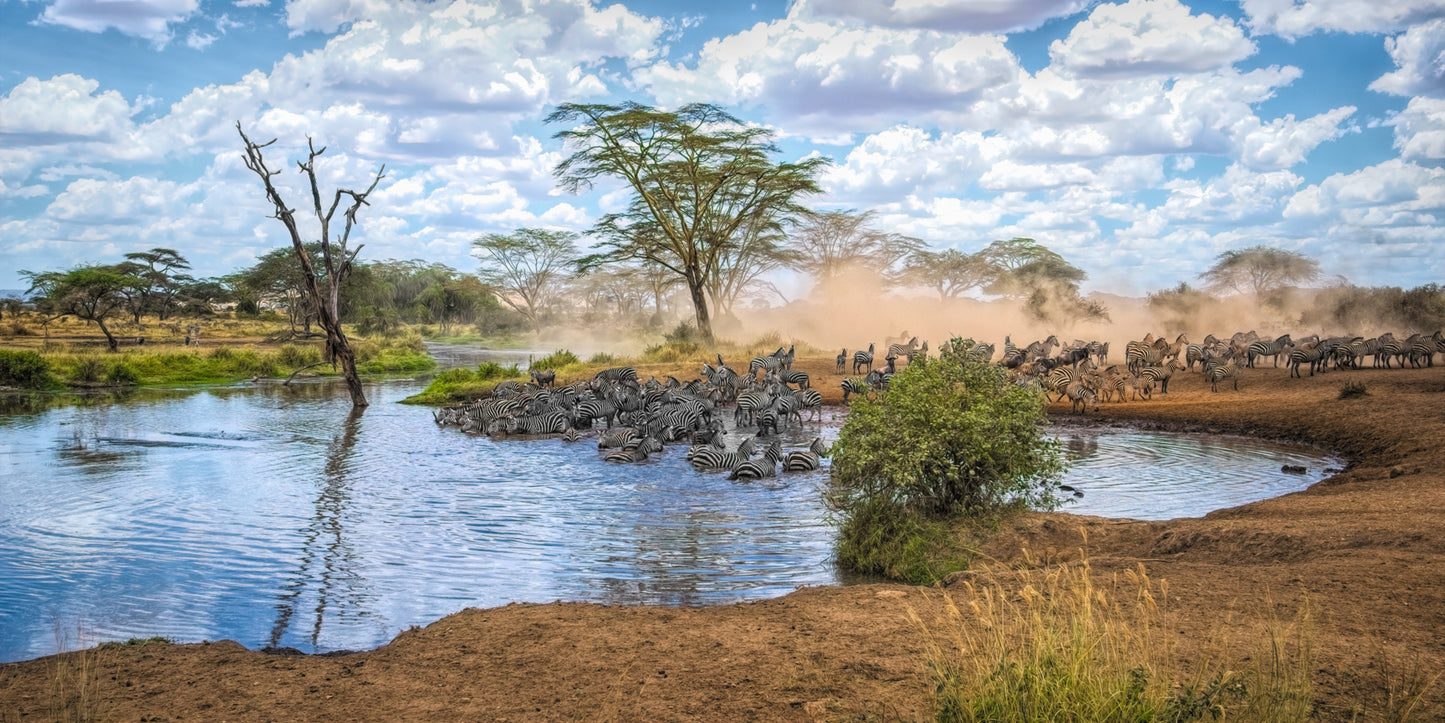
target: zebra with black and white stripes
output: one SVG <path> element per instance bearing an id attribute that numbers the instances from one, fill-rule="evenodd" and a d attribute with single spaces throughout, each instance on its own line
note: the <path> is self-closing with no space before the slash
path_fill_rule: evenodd
<path id="1" fill-rule="evenodd" d="M 541 415 L 504 418 L 504 429 L 509 434 L 537 435 L 560 434 L 572 426 L 566 416 L 559 412 L 550 412 Z"/>
<path id="2" fill-rule="evenodd" d="M 821 437 L 816 437 L 807 449 L 789 451 L 783 459 L 783 468 L 785 472 L 801 472 L 819 469 L 821 465 L 821 459 L 827 455 L 829 449 L 827 445 L 823 443 Z"/>
<path id="3" fill-rule="evenodd" d="M 835 362 L 835 374 L 841 375 L 845 373 L 846 366 L 848 358 L 846 347 L 843 347 L 837 356 Z"/>
<path id="4" fill-rule="evenodd" d="M 1216 393 L 1219 382 L 1226 380 L 1232 380 L 1234 389 L 1237 391 L 1240 371 L 1237 359 L 1231 359 L 1226 363 L 1214 366 L 1206 371 L 1206 378 L 1211 382 L 1211 391 Z"/>
<path id="5" fill-rule="evenodd" d="M 1138 377 L 1151 383 L 1159 385 L 1161 393 L 1167 394 L 1169 382 L 1178 366 L 1177 358 L 1171 357 L 1166 364 L 1145 367 L 1138 372 Z"/>
<path id="6" fill-rule="evenodd" d="M 848 403 L 850 396 L 855 394 L 864 396 L 868 396 L 871 392 L 871 388 L 864 379 L 858 378 L 849 378 L 843 380 L 840 385 L 842 389 L 844 397 L 844 403 Z"/>
<path id="7" fill-rule="evenodd" d="M 798 389 L 808 389 L 810 385 L 810 377 L 807 372 L 801 371 L 785 370 L 778 373 L 778 379 L 784 384 L 791 384 L 796 385 Z"/>
<path id="8" fill-rule="evenodd" d="M 889 345 L 887 352 L 886 357 L 893 357 L 908 356 L 914 353 L 917 347 L 919 341 L 917 336 L 914 336 L 905 344 L 894 343 Z"/>
<path id="9" fill-rule="evenodd" d="M 775 439 L 767 448 L 761 458 L 745 460 L 734 468 L 728 478 L 730 480 L 752 480 L 775 477 L 777 473 L 777 464 L 783 455 L 780 442 Z"/>
<path id="10" fill-rule="evenodd" d="M 856 375 L 860 369 L 871 369 L 875 352 L 875 344 L 870 343 L 867 351 L 857 351 L 853 356 L 853 362 L 852 373 Z"/>
<path id="11" fill-rule="evenodd" d="M 750 437 L 741 443 L 736 451 L 729 451 L 711 446 L 700 449 L 688 460 L 689 464 L 699 471 L 715 469 L 726 469 L 731 470 L 751 457 L 754 451 L 754 439 Z"/>
<path id="12" fill-rule="evenodd" d="M 1280 355 L 1286 353 L 1286 348 L 1294 346 L 1290 334 L 1285 334 L 1271 341 L 1260 340 L 1250 343 L 1246 350 L 1246 367 L 1254 368 L 1256 359 L 1267 356 L 1273 359 L 1275 368 L 1277 368 Z"/>

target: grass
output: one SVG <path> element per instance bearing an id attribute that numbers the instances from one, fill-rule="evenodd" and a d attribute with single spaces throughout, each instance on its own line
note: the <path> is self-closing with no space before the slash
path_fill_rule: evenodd
<path id="1" fill-rule="evenodd" d="M 284 377 L 293 371 L 323 361 L 320 344 L 286 344 L 271 348 L 248 345 L 218 346 L 205 350 L 183 347 L 146 346 L 128 348 L 116 354 L 79 350 L 63 344 L 51 343 L 36 351 L 0 352 L 6 356 L 24 355 L 26 364 L 23 370 L 28 379 L 39 379 L 33 357 L 43 362 L 43 372 L 59 382 L 73 386 L 109 386 L 113 387 L 227 383 L 259 377 L 268 378 Z M 363 375 L 416 374 L 432 371 L 437 364 L 427 353 L 419 334 L 404 334 L 391 338 L 378 339 L 362 338 L 353 340 L 358 372 Z M 318 375 L 331 376 L 340 374 L 325 365 L 313 371 Z"/>
<path id="2" fill-rule="evenodd" d="M 464 368 L 449 369 L 437 374 L 422 392 L 402 400 L 405 404 L 444 405 L 471 400 L 489 395 L 496 385 L 505 380 L 523 380 L 528 377 L 514 365 L 503 367 L 491 361 L 481 365 L 475 370 Z"/>
<path id="3" fill-rule="evenodd" d="M 107 719 L 107 712 L 104 707 L 104 698 L 100 693 L 102 657 L 107 650 L 103 645 L 56 655 L 51 658 L 48 712 L 50 722 L 88 723 Z M 56 633 L 57 649 L 65 649 L 65 640 L 57 624 Z M 84 631 L 80 631 L 77 642 L 83 643 Z"/>
<path id="4" fill-rule="evenodd" d="M 925 662 L 932 674 L 934 719 L 949 722 L 998 721 L 1166 721 L 1231 720 L 1281 722 L 1306 720 L 1312 712 L 1313 625 L 1307 605 L 1292 624 L 1266 618 L 1254 633 L 1247 664 L 1236 670 L 1220 664 L 1227 652 L 1210 655 L 1183 673 L 1160 612 L 1168 603 L 1168 583 L 1151 579 L 1142 566 L 1110 579 L 1100 579 L 1086 561 L 1059 567 L 1002 572 L 982 571 L 962 590 L 962 606 L 946 592 L 943 619 L 930 625 L 911 609 L 908 616 L 925 635 Z"/>

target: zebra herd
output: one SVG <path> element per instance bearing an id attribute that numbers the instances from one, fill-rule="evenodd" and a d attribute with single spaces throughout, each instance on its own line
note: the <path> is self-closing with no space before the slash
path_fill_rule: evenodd
<path id="1" fill-rule="evenodd" d="M 698 471 L 729 470 L 729 479 L 748 480 L 776 477 L 780 464 L 784 472 L 818 470 L 829 448 L 818 437 L 805 449 L 785 451 L 777 436 L 791 425 L 803 429 L 805 413 L 810 412 L 812 421 L 821 421 L 822 394 L 810 387 L 807 373 L 791 370 L 795 351 L 779 349 L 774 354 L 754 358 L 746 375 L 735 372 L 718 354 L 717 365 L 703 364 L 702 376 L 685 383 L 672 376 L 640 382 L 632 366 L 600 370 L 590 379 L 557 386 L 554 371 L 532 372 L 532 382 L 505 381 L 497 385 L 488 397 L 466 404 L 442 408 L 433 413 L 436 424 L 499 437 L 511 435 L 540 436 L 560 435 L 565 442 L 576 442 L 599 422 L 598 448 L 607 463 L 639 463 L 661 453 L 667 445 L 688 441 L 687 462 Z M 734 431 L 754 427 L 757 433 L 729 451 L 724 439 L 728 430 L 721 408 L 732 405 Z M 773 437 L 761 456 L 754 457 L 757 443 Z"/>
<path id="2" fill-rule="evenodd" d="M 920 346 L 918 337 L 914 336 L 906 343 L 892 343 L 888 345 L 884 366 L 873 367 L 877 344 L 870 342 L 867 351 L 858 350 L 851 356 L 853 377 L 844 379 L 841 384 L 845 403 L 855 394 L 870 395 L 887 390 L 889 382 L 896 371 L 899 358 L 906 358 L 910 366 L 917 359 L 926 359 L 928 354 L 928 342 L 924 340 Z M 835 374 L 844 375 L 845 366 L 850 358 L 845 346 L 836 357 Z M 866 375 L 858 377 L 859 371 L 868 370 Z"/>
<path id="3" fill-rule="evenodd" d="M 1182 333 L 1172 341 L 1151 335 L 1126 343 L 1124 365 L 1109 365 L 1108 343 L 1077 340 L 1054 355 L 1060 344 L 1055 335 L 1021 349 L 1006 338 L 1003 365 L 1009 368 L 1020 383 L 1036 383 L 1059 401 L 1070 400 L 1074 410 L 1096 410 L 1100 401 L 1149 400 L 1156 389 L 1167 395 L 1169 383 L 1176 371 L 1194 372 L 1196 365 L 1214 393 L 1225 382 L 1237 390 L 1241 373 L 1268 358 L 1275 369 L 1283 362 L 1291 378 L 1303 377 L 1302 368 L 1307 368 L 1311 376 L 1330 370 L 1358 369 L 1369 359 L 1375 368 L 1392 368 L 1392 360 L 1402 368 L 1408 363 L 1415 368 L 1433 366 L 1433 355 L 1445 352 L 1445 338 L 1439 330 L 1432 335 L 1414 334 L 1400 340 L 1390 332 L 1374 338 L 1341 336 L 1325 338 L 1315 335 L 1296 340 L 1288 334 L 1270 339 L 1251 331 L 1237 333 L 1225 340 L 1211 334 L 1195 345 Z"/>

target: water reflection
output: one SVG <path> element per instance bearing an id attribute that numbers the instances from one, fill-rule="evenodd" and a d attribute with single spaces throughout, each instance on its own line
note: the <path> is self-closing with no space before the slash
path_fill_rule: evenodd
<path id="1" fill-rule="evenodd" d="M 303 533 L 303 540 L 296 570 L 285 585 L 276 606 L 277 614 L 269 639 L 269 647 L 278 647 L 289 628 L 305 593 L 314 586 L 314 617 L 309 638 L 313 647 L 319 647 L 323 625 L 329 605 L 360 616 L 365 600 L 365 580 L 357 571 L 356 552 L 345 536 L 351 491 L 351 460 L 365 407 L 353 407 L 343 423 L 341 432 L 329 447 L 320 488 L 314 503 L 315 511 Z"/>

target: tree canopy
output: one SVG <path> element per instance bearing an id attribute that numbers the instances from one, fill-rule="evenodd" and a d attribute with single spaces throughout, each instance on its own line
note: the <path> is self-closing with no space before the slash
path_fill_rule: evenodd
<path id="1" fill-rule="evenodd" d="M 980 254 L 967 254 L 955 249 L 946 249 L 938 251 L 921 250 L 911 256 L 905 269 L 905 275 L 908 280 L 928 287 L 938 292 L 941 300 L 952 300 L 971 289 L 984 287 L 997 276 L 997 268 Z"/>
<path id="2" fill-rule="evenodd" d="M 921 240 L 899 234 L 883 232 L 871 227 L 877 216 L 874 212 L 833 211 L 811 213 L 801 218 L 790 237 L 790 242 L 797 253 L 796 268 L 825 283 L 851 267 L 873 271 L 888 282 L 898 282 L 905 274 L 905 263 L 918 254 L 927 251 Z"/>
<path id="3" fill-rule="evenodd" d="M 105 323 L 125 310 L 132 290 L 143 282 L 136 276 L 126 273 L 126 269 L 118 265 L 104 266 L 81 266 L 65 272 L 20 272 L 32 283 L 27 293 L 36 296 L 38 307 L 44 312 L 57 316 L 71 315 L 83 320 L 96 323 L 106 337 L 109 348 L 114 352 L 118 347 L 118 341 Z"/>
<path id="4" fill-rule="evenodd" d="M 1251 293 L 1260 299 L 1289 285 L 1316 280 L 1320 274 L 1319 262 L 1299 252 L 1257 245 L 1248 248 L 1225 251 L 1218 256 L 1214 265 L 1199 276 L 1214 291 L 1233 290 L 1240 293 Z"/>
<path id="5" fill-rule="evenodd" d="M 541 316 L 553 302 L 559 289 L 559 283 L 570 276 L 577 256 L 576 233 L 535 228 L 521 228 L 509 234 L 490 233 L 473 241 L 473 253 L 483 262 L 477 273 L 481 280 L 495 290 L 500 300 L 526 317 L 535 331 L 541 331 Z"/>
<path id="6" fill-rule="evenodd" d="M 745 124 L 716 105 L 691 103 L 673 111 L 664 111 L 631 102 L 617 105 L 563 103 L 546 120 L 572 125 L 556 134 L 572 152 L 553 171 L 562 187 L 577 194 L 605 178 L 622 181 L 633 192 L 627 211 L 605 215 L 594 228 L 600 251 L 584 259 L 584 267 L 637 260 L 663 267 L 685 280 L 694 308 L 698 330 L 710 341 L 713 335 L 708 292 L 720 287 L 719 278 L 726 268 L 735 268 L 751 236 L 744 226 L 765 220 L 778 223 L 805 212 L 799 199 L 820 191 L 814 177 L 830 161 L 817 155 L 792 163 L 775 162 L 770 157 L 778 152 L 769 129 Z"/>

